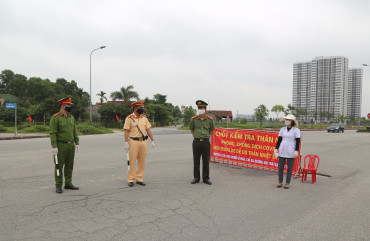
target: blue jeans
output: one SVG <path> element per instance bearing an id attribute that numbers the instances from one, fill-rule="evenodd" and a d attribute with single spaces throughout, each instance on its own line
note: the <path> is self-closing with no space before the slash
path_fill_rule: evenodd
<path id="1" fill-rule="evenodd" d="M 287 161 L 287 166 L 288 166 L 286 179 L 286 183 L 290 183 L 293 167 L 295 158 L 291 158 L 279 157 L 278 166 L 278 175 L 279 183 L 282 183 L 283 181 L 283 177 L 285 161 Z"/>

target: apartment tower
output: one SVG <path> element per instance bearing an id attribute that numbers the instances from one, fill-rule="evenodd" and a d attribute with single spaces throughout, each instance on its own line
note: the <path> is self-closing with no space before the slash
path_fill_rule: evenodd
<path id="1" fill-rule="evenodd" d="M 320 121 L 328 121 L 327 114 L 338 117 L 341 116 L 347 116 L 360 117 L 361 109 L 362 74 L 362 69 L 348 69 L 348 58 L 341 56 L 333 56 L 329 57 L 319 57 L 315 58 L 311 61 L 305 62 L 294 63 L 293 68 L 293 96 L 292 105 L 297 108 L 306 109 L 310 114 L 304 116 L 300 116 L 299 119 L 305 121 L 315 120 Z"/>
<path id="2" fill-rule="evenodd" d="M 361 116 L 362 93 L 362 82 L 363 70 L 360 68 L 352 68 L 354 69 L 349 69 L 348 74 L 348 85 L 347 106 L 347 115 L 350 116 L 354 117 L 358 120 Z"/>

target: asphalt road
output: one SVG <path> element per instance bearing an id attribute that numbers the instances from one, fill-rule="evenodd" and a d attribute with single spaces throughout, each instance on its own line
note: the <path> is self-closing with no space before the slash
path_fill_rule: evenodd
<path id="1" fill-rule="evenodd" d="M 333 177 L 318 176 L 315 184 L 309 182 L 301 183 L 299 179 L 293 179 L 289 190 L 276 188 L 278 174 L 255 170 L 228 166 L 212 163 L 210 167 L 212 186 L 201 183 L 191 186 L 192 170 L 191 135 L 186 131 L 179 131 L 172 128 L 156 128 L 152 130 L 156 138 L 157 148 L 149 149 L 144 180 L 148 185 L 128 188 L 126 180 L 127 167 L 123 146 L 123 133 L 101 135 L 81 136 L 80 143 L 81 148 L 75 159 L 73 183 L 81 188 L 77 191 L 65 190 L 63 194 L 55 194 L 51 148 L 48 138 L 0 141 L 0 240 L 217 240 L 370 240 L 370 174 L 370 134 L 347 131 L 343 133 L 303 132 L 302 154 L 317 154 L 321 158 L 319 172 Z"/>

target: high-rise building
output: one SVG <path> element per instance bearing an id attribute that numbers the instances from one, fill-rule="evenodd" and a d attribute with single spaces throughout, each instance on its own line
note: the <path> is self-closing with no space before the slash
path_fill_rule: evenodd
<path id="1" fill-rule="evenodd" d="M 293 98 L 292 105 L 297 108 L 304 109 L 308 111 L 310 110 L 310 106 L 311 84 L 311 62 L 304 62 L 300 63 L 295 63 L 293 69 Z M 303 116 L 299 119 L 307 121 L 308 116 Z"/>
<path id="2" fill-rule="evenodd" d="M 348 85 L 347 106 L 347 115 L 350 116 L 354 117 L 358 120 L 361 116 L 362 93 L 362 82 L 363 70 L 360 68 L 352 68 L 354 69 L 349 69 L 348 78 Z"/>
<path id="3" fill-rule="evenodd" d="M 308 114 L 299 116 L 299 120 L 308 121 L 312 120 L 319 121 L 327 121 L 331 117 L 349 116 L 358 117 L 355 113 L 361 114 L 361 90 L 362 70 L 358 69 L 349 71 L 348 66 L 348 58 L 341 56 L 331 56 L 329 57 L 319 57 L 315 58 L 311 61 L 306 62 L 294 63 L 293 68 L 293 96 L 292 105 L 298 109 L 303 110 L 307 110 Z M 361 74 L 357 74 L 359 70 Z"/>

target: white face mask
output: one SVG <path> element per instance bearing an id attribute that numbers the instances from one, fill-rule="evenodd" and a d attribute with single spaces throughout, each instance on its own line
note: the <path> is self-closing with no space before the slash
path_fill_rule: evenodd
<path id="1" fill-rule="evenodd" d="M 205 109 L 198 109 L 198 113 L 199 115 L 203 115 L 205 113 Z"/>
<path id="2" fill-rule="evenodd" d="M 291 124 L 293 122 L 289 120 L 285 120 L 285 125 L 287 126 Z"/>

